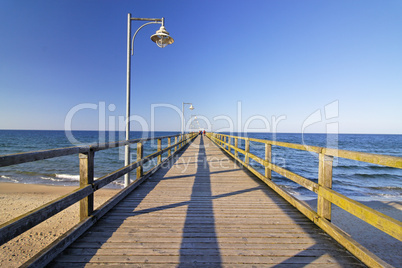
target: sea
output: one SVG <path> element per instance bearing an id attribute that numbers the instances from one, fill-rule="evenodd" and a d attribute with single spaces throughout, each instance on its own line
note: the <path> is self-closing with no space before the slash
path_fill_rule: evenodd
<path id="1" fill-rule="evenodd" d="M 334 158 L 333 169 L 333 189 L 346 196 L 358 201 L 402 201 L 402 169 L 393 168 L 340 158 Z M 232 135 L 285 142 L 378 154 L 402 157 L 402 135 L 356 134 L 256 133 L 231 133 Z M 31 130 L 0 130 L 0 155 L 4 155 L 66 147 L 87 145 L 102 142 L 125 140 L 125 134 L 121 132 L 73 131 L 68 133 L 63 131 Z M 65 186 L 77 186 L 79 182 L 79 160 L 77 154 L 4 167 L 0 167 L 0 182 L 28 184 L 41 184 Z M 276 146 L 272 146 L 272 162 L 277 165 L 318 183 L 318 155 L 314 153 Z M 124 166 L 124 147 L 95 152 L 95 180 Z M 300 199 L 307 200 L 317 198 L 314 193 L 272 171 L 272 180 L 293 195 Z M 166 136 L 178 134 L 180 132 L 130 132 L 130 139 Z M 264 143 L 250 142 L 250 152 L 262 158 L 265 154 Z M 144 144 L 144 156 L 151 154 L 157 150 L 157 145 L 155 141 L 149 141 Z M 123 180 L 119 179 L 106 187 L 118 189 L 123 188 Z M 264 174 L 264 168 L 259 164 L 251 160 L 250 164 L 260 172 Z M 136 152 L 135 145 L 132 146 L 131 161 L 136 161 Z M 155 164 L 156 159 L 144 167 L 145 171 L 151 169 Z M 167 147 L 167 139 L 163 139 L 162 147 Z M 244 149 L 244 143 L 240 142 L 239 146 Z M 133 171 L 131 177 L 136 177 Z M 166 152 L 163 157 L 168 157 Z"/>

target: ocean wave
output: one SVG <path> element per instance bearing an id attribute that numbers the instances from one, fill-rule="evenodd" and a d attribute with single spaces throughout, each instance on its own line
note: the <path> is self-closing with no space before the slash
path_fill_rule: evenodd
<path id="1" fill-rule="evenodd" d="M 59 182 L 64 181 L 55 177 L 45 177 L 41 176 L 40 179 L 45 180 L 47 180 L 55 182 Z"/>
<path id="2" fill-rule="evenodd" d="M 12 178 L 8 176 L 4 175 L 0 175 L 0 179 L 4 179 L 10 181 L 14 183 L 18 183 L 19 181 Z"/>
<path id="3" fill-rule="evenodd" d="M 398 198 L 400 199 L 401 197 L 401 195 L 399 194 L 394 195 L 390 194 L 378 194 L 377 196 L 381 197 L 382 198 L 387 198 L 395 200 L 393 199 Z"/>
<path id="4" fill-rule="evenodd" d="M 365 173 L 356 173 L 351 176 L 355 176 L 365 178 L 393 178 L 397 176 L 399 175 L 394 175 L 387 173 L 369 173 L 371 174 Z"/>
<path id="5" fill-rule="evenodd" d="M 348 173 L 350 174 L 344 173 L 334 172 L 334 178 L 341 179 L 348 179 L 346 180 L 355 179 L 395 179 L 402 178 L 402 176 L 398 174 L 384 173 Z"/>
<path id="6" fill-rule="evenodd" d="M 55 174 L 55 177 L 58 178 L 63 179 L 61 180 L 66 180 L 79 181 L 80 179 L 80 175 L 66 174 Z"/>
<path id="7" fill-rule="evenodd" d="M 393 186 L 369 186 L 366 188 L 370 188 L 376 190 L 385 190 L 400 191 L 402 192 L 402 188 L 401 187 Z"/>

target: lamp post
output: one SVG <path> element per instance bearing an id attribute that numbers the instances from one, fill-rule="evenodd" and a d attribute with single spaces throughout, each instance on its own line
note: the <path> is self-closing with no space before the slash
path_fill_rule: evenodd
<path id="1" fill-rule="evenodd" d="M 173 43 L 174 39 L 169 35 L 164 26 L 164 18 L 159 19 L 151 18 L 132 18 L 130 13 L 128 13 L 127 34 L 127 86 L 126 109 L 126 139 L 127 143 L 125 147 L 125 166 L 130 165 L 130 146 L 128 142 L 130 139 L 130 100 L 131 96 L 130 91 L 130 83 L 131 79 L 130 75 L 131 71 L 131 57 L 134 51 L 134 40 L 139 30 L 147 25 L 154 24 L 161 24 L 160 29 L 156 33 L 151 36 L 151 40 L 157 44 L 158 46 L 162 48 Z M 131 39 L 131 21 L 149 21 L 137 29 L 137 30 Z M 128 172 L 124 177 L 124 186 L 127 187 L 130 182 L 130 175 Z"/>
<path id="2" fill-rule="evenodd" d="M 191 115 L 190 120 L 191 124 L 190 125 L 190 129 L 193 131 L 195 131 L 196 125 L 197 122 L 198 124 L 197 116 L 195 115 Z"/>
<path id="3" fill-rule="evenodd" d="M 192 103 L 187 103 L 183 102 L 182 105 L 182 134 L 184 134 L 184 126 L 185 122 L 184 117 L 184 106 L 185 104 L 189 104 L 190 105 L 189 109 L 192 110 L 195 108 L 193 107 Z"/>

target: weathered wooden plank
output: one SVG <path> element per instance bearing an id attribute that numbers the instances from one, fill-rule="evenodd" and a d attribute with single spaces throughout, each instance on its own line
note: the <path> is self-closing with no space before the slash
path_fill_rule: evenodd
<path id="1" fill-rule="evenodd" d="M 106 264 L 108 268 L 118 268 L 123 267 L 121 263 L 108 262 L 108 263 L 57 263 L 58 267 L 83 267 L 84 264 L 86 268 L 87 267 L 98 267 L 102 265 L 105 266 Z M 211 263 L 199 263 L 201 264 L 196 263 L 190 264 L 190 263 L 186 265 L 189 267 L 196 267 L 196 265 L 204 267 L 211 267 L 218 266 L 222 268 L 237 268 L 239 267 L 244 268 L 248 264 L 244 264 L 228 263 L 230 264 L 220 263 L 219 265 Z M 165 263 L 162 264 L 158 263 L 146 264 L 148 263 L 141 263 L 137 264 L 133 263 L 128 265 L 129 267 L 146 268 L 152 267 L 153 268 L 166 268 L 167 264 Z M 265 268 L 269 267 L 282 268 L 300 268 L 301 264 L 284 263 L 286 264 L 265 264 L 259 265 Z M 345 265 L 333 263 L 325 264 L 325 268 L 341 268 L 345 267 Z M 313 268 L 323 268 L 323 263 L 312 263 L 307 266 Z M 366 267 L 358 264 L 351 264 L 347 266 L 351 268 L 356 267 Z M 180 264 L 170 264 L 167 266 L 180 266 Z M 259 267 L 259 266 L 253 265 L 253 267 Z"/>
<path id="2" fill-rule="evenodd" d="M 262 239 L 270 239 L 274 238 L 281 239 L 288 239 L 292 241 L 302 238 L 312 238 L 317 239 L 321 238 L 323 233 L 305 232 L 261 232 L 257 233 L 233 232 L 228 232 L 222 233 L 211 229 L 207 232 L 192 232 L 186 229 L 186 233 L 190 233 L 186 236 L 193 238 L 216 238 L 220 239 L 225 238 L 242 238 L 247 237 L 247 239 L 261 238 Z M 129 240 L 145 238 L 145 239 L 158 238 L 177 238 L 182 239 L 185 235 L 181 232 L 153 232 L 145 231 L 133 233 L 131 232 L 125 232 L 121 231 L 117 232 L 95 231 L 90 231 L 86 236 L 86 238 L 95 238 L 124 239 Z"/>
<path id="3" fill-rule="evenodd" d="M 177 211 L 166 211 L 160 210 L 152 211 L 139 211 L 129 212 L 114 210 L 108 214 L 112 217 L 120 217 L 125 218 L 134 217 L 141 218 L 141 216 L 146 217 L 158 217 L 162 216 L 167 217 L 176 217 L 199 218 L 217 217 L 228 218 L 238 218 L 236 219 L 245 218 L 249 219 L 268 218 L 272 217 L 276 218 L 280 217 L 289 218 L 290 215 L 294 219 L 307 219 L 297 211 L 289 211 L 284 213 L 280 210 L 260 211 L 256 211 L 262 213 L 258 213 L 251 211 L 249 211 L 242 213 L 234 209 L 230 211 L 213 211 L 213 213 L 207 210 L 213 210 L 213 208 L 204 207 L 204 209 L 200 208 L 193 209 L 189 212 L 190 211 L 175 212 Z M 273 212 L 272 214 L 268 214 L 269 212 Z M 278 214 L 273 214 L 275 212 Z"/>
<path id="4" fill-rule="evenodd" d="M 80 188 L 92 185 L 94 178 L 94 151 L 90 150 L 86 153 L 80 153 L 79 156 L 80 180 Z M 82 221 L 91 215 L 93 211 L 94 207 L 94 194 L 92 193 L 80 200 L 80 221 Z"/>
<path id="5" fill-rule="evenodd" d="M 240 237 L 223 237 L 219 238 L 219 244 L 232 243 L 241 243 L 264 244 L 271 244 L 275 243 L 280 244 L 288 244 L 321 243 L 331 243 L 335 242 L 327 236 L 328 237 L 315 237 L 314 238 L 308 237 L 303 237 L 295 239 L 284 238 L 278 237 L 246 237 L 248 236 Z M 152 242 L 169 243 L 169 242 L 176 243 L 181 243 L 184 237 L 136 237 L 132 236 L 128 237 L 120 236 L 115 236 L 108 238 L 106 242 L 104 237 L 89 236 L 87 233 L 80 241 L 91 242 L 106 243 L 147 243 Z M 213 243 L 218 244 L 215 237 L 185 237 L 185 243 Z"/>
<path id="6" fill-rule="evenodd" d="M 307 223 L 308 220 L 299 219 L 295 220 L 287 219 L 286 218 L 282 219 L 277 219 L 273 218 L 269 219 L 260 218 L 255 220 L 253 220 L 252 224 L 262 224 L 266 223 L 273 224 L 278 224 L 282 223 L 289 224 L 294 223 L 298 224 L 303 223 Z M 104 221 L 111 220 L 118 221 L 126 223 L 132 221 L 130 222 L 135 222 L 139 224 L 147 223 L 151 220 L 158 220 L 158 217 L 138 219 L 132 219 L 122 220 L 125 218 L 119 217 L 112 217 L 106 216 Z M 236 221 L 239 224 L 251 224 L 247 218 L 238 219 L 234 218 L 230 218 L 222 219 L 221 218 L 215 219 L 214 223 L 218 224 L 232 221 Z M 191 220 L 187 221 L 186 224 L 199 223 L 206 224 L 212 221 L 209 219 L 206 218 L 202 219 Z M 164 219 L 165 222 L 170 223 L 180 223 L 185 221 L 185 218 L 180 219 L 173 217 L 168 219 Z"/>
<path id="7" fill-rule="evenodd" d="M 143 144 L 144 143 L 140 142 L 138 143 L 137 144 L 137 161 L 140 161 L 143 157 Z M 143 175 L 143 167 L 141 166 L 140 165 L 137 169 L 136 175 L 137 179 L 141 178 Z"/>
<path id="8" fill-rule="evenodd" d="M 319 165 L 318 184 L 321 186 L 331 189 L 332 187 L 332 173 L 333 157 L 331 156 L 327 156 L 323 154 L 319 153 Z M 323 217 L 328 220 L 331 221 L 331 217 L 332 203 L 321 195 L 319 193 L 317 200 L 317 214 L 321 217 Z"/>
<path id="9" fill-rule="evenodd" d="M 317 257 L 329 254 L 332 256 L 343 255 L 341 249 L 336 250 L 322 249 L 271 249 L 259 248 L 245 251 L 244 248 L 236 249 L 225 249 L 221 248 L 217 249 L 211 248 L 203 248 L 202 253 L 209 256 L 217 254 L 239 256 L 243 255 L 252 256 L 264 256 L 287 257 L 299 256 L 302 257 Z M 162 256 L 199 255 L 199 248 L 190 247 L 184 248 L 165 248 L 156 250 L 152 248 L 140 248 L 131 250 L 129 255 L 156 256 Z M 106 256 L 110 255 L 117 256 L 127 256 L 128 252 L 126 248 L 109 248 L 105 249 L 91 248 L 84 247 L 80 248 L 71 248 L 65 251 L 65 254 L 77 256 L 89 256 L 93 255 Z"/>
<path id="10" fill-rule="evenodd" d="M 157 151 L 161 151 L 162 149 L 162 141 L 161 139 L 157 139 Z M 157 158 L 157 164 L 160 164 L 162 161 L 162 155 L 159 155 Z"/>
<path id="11" fill-rule="evenodd" d="M 236 233 L 240 234 L 249 233 L 279 233 L 294 234 L 299 233 L 308 234 L 312 234 L 321 233 L 315 228 L 311 228 L 307 229 L 298 225 L 287 225 L 285 228 L 280 225 L 274 226 L 267 225 L 257 229 L 253 225 L 251 228 L 247 228 L 227 226 L 219 228 L 215 228 L 213 233 L 220 234 L 225 234 Z M 109 232 L 129 234 L 142 233 L 167 233 L 178 232 L 173 226 L 169 227 L 157 226 L 145 226 L 147 227 L 142 226 L 137 228 L 135 227 L 136 225 L 126 227 L 125 225 L 120 225 L 118 229 L 116 229 L 117 225 L 113 226 L 105 224 L 98 224 L 91 229 L 92 233 L 99 232 Z M 211 233 L 211 227 L 206 227 L 201 224 L 189 227 L 186 226 L 186 231 L 190 233 L 205 233 L 203 234 Z"/>
<path id="12" fill-rule="evenodd" d="M 78 154 L 80 151 L 80 147 L 69 147 L 67 148 L 62 148 L 47 150 L 32 152 L 14 154 L 10 155 L 6 155 L 0 156 L 0 167 L 3 167 L 18 164 L 31 162 L 41 160 L 57 157 L 69 155 L 74 154 Z"/>
<path id="13" fill-rule="evenodd" d="M 214 242 L 199 243 L 185 242 L 145 242 L 139 243 L 117 242 L 108 242 L 104 243 L 90 242 L 80 239 L 70 246 L 70 248 L 83 248 L 106 249 L 157 249 L 176 249 L 180 248 L 201 249 L 207 249 L 219 246 L 220 249 L 246 249 L 251 250 L 255 249 L 274 250 L 307 250 L 311 249 L 318 250 L 327 250 L 344 252 L 344 250 L 341 246 L 328 243 L 318 243 L 314 242 L 298 243 L 252 243 L 241 241 L 243 242 L 231 243 L 225 243 L 219 242 L 218 244 Z"/>
<path id="14" fill-rule="evenodd" d="M 336 256 L 336 258 L 328 254 L 326 254 L 319 256 L 296 256 L 290 257 L 268 256 L 232 256 L 210 255 L 192 255 L 170 256 L 144 256 L 127 254 L 123 256 L 115 255 L 117 256 L 109 256 L 97 255 L 93 257 L 91 256 L 79 256 L 81 255 L 67 256 L 63 255 L 59 257 L 59 262 L 78 263 L 101 263 L 118 262 L 122 264 L 143 263 L 162 263 L 171 264 L 192 265 L 196 263 L 198 265 L 216 265 L 221 263 L 250 264 L 276 264 L 280 263 L 285 264 L 302 264 L 307 265 L 312 263 L 329 264 L 327 263 L 356 264 L 360 264 L 354 257 Z"/>
<path id="15" fill-rule="evenodd" d="M 336 157 L 340 157 L 342 158 L 354 160 L 361 161 L 374 164 L 382 165 L 390 167 L 398 168 L 402 168 L 402 157 L 375 154 L 360 152 L 341 150 L 334 149 L 330 148 L 326 148 L 322 150 L 324 154 Z"/>

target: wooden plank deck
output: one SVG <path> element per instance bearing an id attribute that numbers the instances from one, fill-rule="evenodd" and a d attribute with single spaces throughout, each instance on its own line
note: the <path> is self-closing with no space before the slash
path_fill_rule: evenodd
<path id="1" fill-rule="evenodd" d="M 52 262 L 50 266 L 80 267 L 103 264 L 119 267 L 126 265 L 137 267 L 157 266 L 162 267 L 191 267 L 195 266 L 208 267 L 261 267 L 308 267 L 365 267 L 362 263 L 339 245 L 331 238 L 263 183 L 238 166 L 206 137 L 197 137 L 193 144 L 177 158 L 160 170 L 130 194 Z"/>

